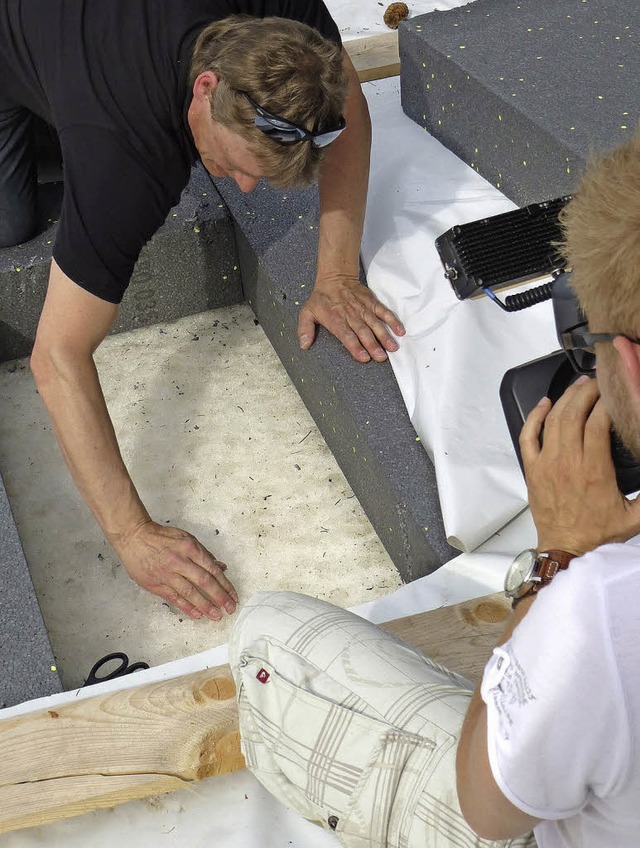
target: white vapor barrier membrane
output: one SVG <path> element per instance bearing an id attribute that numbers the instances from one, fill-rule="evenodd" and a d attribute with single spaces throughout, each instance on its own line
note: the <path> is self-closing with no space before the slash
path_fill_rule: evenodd
<path id="1" fill-rule="evenodd" d="M 275 800 L 247 770 L 194 783 L 177 792 L 125 804 L 42 826 L 0 835 L 0 848 L 112 848 L 116 846 L 143 848 L 210 848 L 214 846 L 233 848 L 335 848 L 340 844 L 334 834 L 302 819 Z M 378 623 L 484 595 L 501 590 L 504 575 L 514 551 L 535 543 L 535 532 L 528 511 L 472 554 L 462 554 L 431 575 L 404 586 L 392 594 L 354 609 L 363 617 Z M 0 729 L 2 720 L 43 709 L 51 710 L 79 699 L 121 690 L 218 666 L 227 661 L 226 645 L 183 659 L 85 689 L 71 691 L 0 711 Z"/>
<path id="2" fill-rule="evenodd" d="M 370 288 L 402 319 L 407 331 L 390 360 L 413 425 L 434 463 L 445 528 L 450 544 L 463 551 L 472 551 L 526 507 L 526 490 L 499 401 L 499 386 L 506 370 L 559 349 L 550 301 L 511 315 L 487 298 L 459 301 L 446 281 L 434 240 L 452 227 L 516 208 L 500 192 L 402 113 L 398 77 L 363 85 L 370 107 L 373 126 L 372 166 L 362 254 Z"/>

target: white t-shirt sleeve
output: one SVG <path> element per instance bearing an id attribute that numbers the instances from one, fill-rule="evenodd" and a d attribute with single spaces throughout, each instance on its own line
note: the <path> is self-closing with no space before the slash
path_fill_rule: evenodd
<path id="1" fill-rule="evenodd" d="M 622 689 L 606 622 L 605 599 L 598 573 L 603 563 L 598 551 L 573 562 L 569 570 L 557 576 L 552 585 L 542 591 L 508 643 L 496 649 L 484 672 L 480 694 L 487 706 L 488 753 L 493 776 L 506 798 L 524 812 L 541 819 L 563 819 L 575 814 L 587 803 L 591 792 L 603 797 L 612 793 L 625 777 L 629 763 L 630 740 Z"/>

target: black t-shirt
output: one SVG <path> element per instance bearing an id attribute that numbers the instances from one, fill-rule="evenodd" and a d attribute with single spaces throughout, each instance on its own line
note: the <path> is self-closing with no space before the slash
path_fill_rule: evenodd
<path id="1" fill-rule="evenodd" d="M 64 160 L 64 199 L 54 251 L 55 260 L 73 281 L 99 297 L 113 303 L 120 303 L 141 248 L 165 219 L 170 208 L 177 203 L 197 155 L 186 119 L 186 108 L 191 97 L 187 85 L 193 47 L 198 34 L 211 22 L 239 12 L 257 17 L 278 16 L 306 23 L 340 45 L 340 34 L 322 0 L 93 0 L 0 0 L 0 108 L 22 105 L 54 125 L 58 131 Z"/>

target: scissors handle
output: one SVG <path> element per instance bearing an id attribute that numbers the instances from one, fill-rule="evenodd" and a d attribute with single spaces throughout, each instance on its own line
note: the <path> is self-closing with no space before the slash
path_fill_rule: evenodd
<path id="1" fill-rule="evenodd" d="M 113 652 L 103 657 L 96 662 L 90 671 L 88 676 L 82 687 L 85 687 L 117 678 L 141 669 L 148 669 L 149 665 L 144 662 L 139 662 L 129 665 L 129 658 L 124 652 Z M 99 674 L 100 670 L 110 663 L 117 660 L 120 663 L 110 672 L 106 674 Z"/>

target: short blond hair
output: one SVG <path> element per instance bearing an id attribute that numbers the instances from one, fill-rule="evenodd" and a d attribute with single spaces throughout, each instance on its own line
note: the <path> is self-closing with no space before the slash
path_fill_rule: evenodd
<path id="1" fill-rule="evenodd" d="M 592 158 L 574 196 L 564 209 L 560 217 L 564 239 L 561 249 L 572 272 L 572 285 L 587 317 L 599 330 L 637 336 L 640 329 L 640 130 L 632 139 L 604 155 Z"/>
<path id="2" fill-rule="evenodd" d="M 274 185 L 285 187 L 308 184 L 314 180 L 327 148 L 319 148 L 307 141 L 286 146 L 268 137 L 255 127 L 255 111 L 241 91 L 247 92 L 253 100 L 270 112 L 300 125 L 310 131 L 336 127 L 343 111 L 347 90 L 347 78 L 343 66 L 341 48 L 311 27 L 296 21 L 276 17 L 258 18 L 238 14 L 213 23 L 202 31 L 195 45 L 191 69 L 191 86 L 200 73 L 214 71 L 220 80 L 211 100 L 212 114 L 217 121 L 244 139 L 260 165 L 262 174 Z"/>

